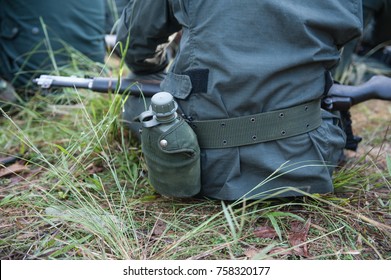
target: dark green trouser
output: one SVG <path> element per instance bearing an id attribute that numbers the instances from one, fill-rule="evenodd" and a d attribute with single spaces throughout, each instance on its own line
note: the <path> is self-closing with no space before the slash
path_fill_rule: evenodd
<path id="1" fill-rule="evenodd" d="M 69 0 L 60 2 L 56 1 L 42 0 L 29 1 L 23 0 L 0 0 L 0 77 L 12 82 L 15 87 L 20 87 L 26 85 L 34 75 L 53 70 L 56 63 L 58 67 L 69 64 L 72 59 L 71 53 L 75 53 L 70 47 L 79 51 L 94 61 L 103 62 L 105 54 L 104 36 L 105 14 L 104 0 Z M 46 25 L 47 37 L 42 24 Z M 54 62 L 50 56 L 54 54 Z M 50 46 L 47 42 L 50 37 Z"/>
<path id="2" fill-rule="evenodd" d="M 371 46 L 375 46 L 391 40 L 391 0 L 363 0 L 363 17 L 365 26 L 369 24 L 368 29 L 364 34 L 363 41 Z"/>

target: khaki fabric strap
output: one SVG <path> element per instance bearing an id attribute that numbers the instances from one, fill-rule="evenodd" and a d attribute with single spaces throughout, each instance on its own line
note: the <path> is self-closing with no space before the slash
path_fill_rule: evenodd
<path id="1" fill-rule="evenodd" d="M 190 123 L 197 136 L 199 144 L 201 148 L 223 148 L 236 147 L 287 138 L 305 133 L 315 129 L 320 126 L 322 121 L 321 116 L 320 100 L 316 100 L 304 104 L 284 109 L 241 117 L 203 121 L 194 121 Z"/>

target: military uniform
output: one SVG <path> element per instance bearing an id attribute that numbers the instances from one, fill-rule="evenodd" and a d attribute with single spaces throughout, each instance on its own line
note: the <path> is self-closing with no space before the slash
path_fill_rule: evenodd
<path id="1" fill-rule="evenodd" d="M 339 60 L 341 47 L 349 41 L 360 35 L 362 23 L 361 1 L 352 0 L 278 1 L 271 0 L 249 1 L 233 1 L 135 0 L 129 3 L 122 16 L 117 38 L 124 43 L 129 35 L 130 43 L 125 59 L 129 67 L 138 75 L 161 72 L 168 65 L 163 56 L 156 52 L 156 47 L 165 42 L 170 34 L 182 30 L 182 39 L 177 55 L 161 85 L 162 90 L 172 93 L 178 102 L 180 111 L 190 123 L 202 121 L 234 119 L 293 107 L 320 99 L 328 89 L 326 74 Z M 258 142 L 264 135 L 274 127 L 265 123 L 255 129 L 259 134 L 251 136 L 245 144 L 231 147 L 229 138 L 217 145 L 201 146 L 202 188 L 200 195 L 217 199 L 230 200 L 242 197 L 257 198 L 268 196 L 289 196 L 299 194 L 293 191 L 283 191 L 279 188 L 292 187 L 313 193 L 332 192 L 332 172 L 345 143 L 345 137 L 337 115 L 321 110 L 319 104 L 315 115 L 321 115 L 321 123 L 305 133 Z M 138 107 L 143 110 L 143 101 L 134 97 L 129 99 L 125 107 L 128 119 L 139 112 L 129 110 Z M 288 119 L 292 116 L 279 113 L 279 117 Z M 257 118 L 250 117 L 248 121 L 256 123 Z M 305 124 L 309 119 L 296 121 Z M 241 131 L 240 123 L 234 127 Z M 289 133 L 289 128 L 280 134 Z"/>
<path id="2" fill-rule="evenodd" d="M 25 86 L 30 80 L 33 75 L 53 69 L 49 54 L 48 47 L 45 42 L 45 36 L 40 19 L 41 17 L 47 29 L 51 47 L 55 55 L 56 62 L 59 66 L 69 64 L 70 56 L 65 49 L 66 46 L 71 46 L 95 61 L 103 62 L 105 53 L 104 38 L 105 16 L 105 5 L 104 0 L 76 0 L 58 1 L 36 0 L 32 1 L 18 0 L 0 0 L 0 77 L 12 82 L 15 87 Z"/>
<path id="3" fill-rule="evenodd" d="M 340 63 L 333 71 L 336 78 L 338 81 L 340 79 L 351 64 L 354 56 L 353 54 L 358 54 L 360 57 L 359 61 L 364 62 L 372 67 L 381 70 L 385 73 L 390 71 L 391 63 L 391 51 L 384 48 L 384 45 L 390 45 L 391 35 L 391 0 L 362 0 L 363 10 L 363 27 L 364 29 L 363 36 L 347 44 L 344 48 Z M 369 79 L 374 73 L 367 72 L 366 79 Z M 373 52 L 375 48 L 377 51 Z M 366 56 L 370 54 L 369 58 Z"/>
<path id="4" fill-rule="evenodd" d="M 129 2 L 126 0 L 105 0 L 106 20 L 105 30 L 106 34 L 111 34 L 115 32 L 115 24 L 121 15 L 123 10 L 127 4 Z"/>
<path id="5" fill-rule="evenodd" d="M 363 43 L 367 44 L 373 47 L 391 40 L 391 0 L 363 0 L 363 13 L 364 25 L 369 25 L 368 31 L 364 33 Z"/>

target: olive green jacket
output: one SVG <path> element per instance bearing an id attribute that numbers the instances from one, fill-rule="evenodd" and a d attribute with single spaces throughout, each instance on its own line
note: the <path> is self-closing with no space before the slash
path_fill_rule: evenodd
<path id="1" fill-rule="evenodd" d="M 168 63 L 156 50 L 157 46 L 167 41 L 167 37 L 173 33 L 182 30 L 183 34 L 178 53 L 161 85 L 162 89 L 173 94 L 179 104 L 180 111 L 190 120 L 209 120 L 236 117 L 287 108 L 320 98 L 324 95 L 326 86 L 325 75 L 339 60 L 341 47 L 348 42 L 361 34 L 362 18 L 361 0 L 315 0 L 311 1 L 301 0 L 280 1 L 270 0 L 234 1 L 220 0 L 134 0 L 129 3 L 122 16 L 117 39 L 125 44 L 128 37 L 130 43 L 125 59 L 135 74 L 142 75 L 162 71 Z M 310 132 L 285 139 L 231 148 L 201 149 L 202 187 L 200 195 L 218 199 L 258 198 L 270 195 L 279 196 L 297 195 L 297 192 L 289 191 L 275 192 L 285 187 L 293 187 L 309 192 L 323 193 L 332 191 L 332 171 L 344 146 L 345 136 L 338 124 L 339 120 L 336 115 L 322 111 L 323 121 L 320 127 Z M 125 117 L 129 119 L 138 112 L 134 108 L 144 109 L 141 99 L 130 98 L 125 107 Z"/>

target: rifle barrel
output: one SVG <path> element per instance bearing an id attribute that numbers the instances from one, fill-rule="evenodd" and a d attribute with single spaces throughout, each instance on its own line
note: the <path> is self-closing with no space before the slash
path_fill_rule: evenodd
<path id="1" fill-rule="evenodd" d="M 42 75 L 38 78 L 33 80 L 37 85 L 41 86 L 41 88 L 48 88 L 46 89 L 53 87 L 55 88 L 60 87 L 70 87 L 85 88 L 89 88 L 90 84 L 92 81 L 92 79 L 81 78 L 75 77 L 68 77 L 58 76 L 46 75 Z"/>
<path id="2" fill-rule="evenodd" d="M 104 93 L 111 92 L 115 92 L 119 94 L 129 94 L 133 95 L 138 96 L 142 95 L 146 97 L 152 97 L 156 93 L 160 91 L 160 81 L 154 80 L 135 80 L 127 79 L 105 78 L 93 78 L 90 88 L 91 90 Z"/>
<path id="3" fill-rule="evenodd" d="M 66 87 L 71 88 L 80 88 L 89 89 L 93 91 L 104 93 L 109 93 L 109 92 L 121 94 L 129 94 L 137 96 L 144 95 L 142 96 L 150 97 L 154 94 L 160 91 L 160 81 L 154 80 L 138 80 L 124 79 L 100 77 L 92 78 L 64 77 L 62 76 L 42 75 L 38 78 L 33 80 L 33 82 L 45 89 Z"/>

